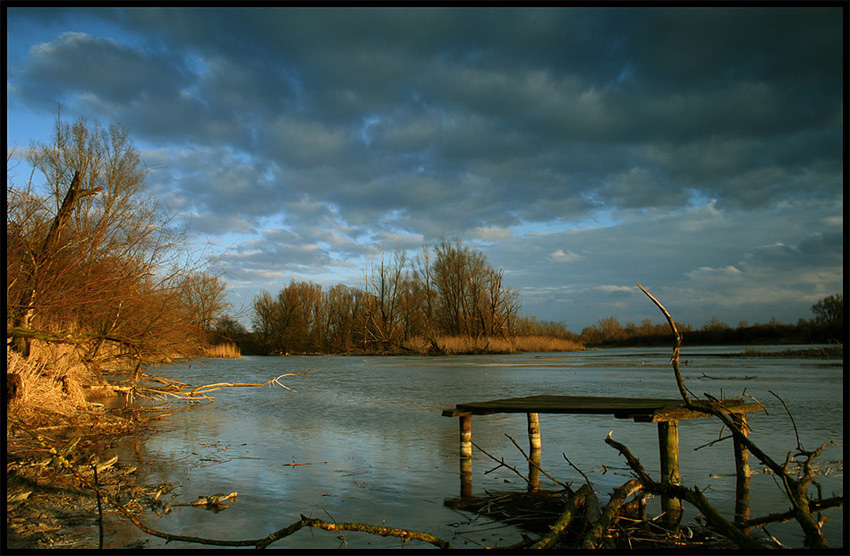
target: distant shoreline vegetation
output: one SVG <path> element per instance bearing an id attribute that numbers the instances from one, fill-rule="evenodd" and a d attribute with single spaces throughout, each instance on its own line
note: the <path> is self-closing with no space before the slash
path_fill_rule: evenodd
<path id="1" fill-rule="evenodd" d="M 796 324 L 785 324 L 773 319 L 766 324 L 741 322 L 735 328 L 715 318 L 696 329 L 689 324 L 677 323 L 677 327 L 683 336 L 683 345 L 690 346 L 726 345 L 751 346 L 755 345 L 826 344 L 843 344 L 845 333 L 843 323 L 843 295 L 839 293 L 827 297 L 817 302 L 811 309 L 815 316 L 812 320 L 800 318 Z M 656 347 L 672 345 L 672 338 L 668 323 L 654 324 L 647 318 L 639 326 L 628 322 L 624 327 L 614 316 L 603 319 L 583 330 L 578 338 L 588 347 Z"/>
<path id="2" fill-rule="evenodd" d="M 753 349 L 745 349 L 742 353 L 733 355 L 745 357 L 761 358 L 765 357 L 770 358 L 800 358 L 823 359 L 843 359 L 843 344 L 836 344 L 825 347 L 819 347 L 803 349 L 786 349 L 782 350 L 768 351 Z"/>
<path id="3" fill-rule="evenodd" d="M 252 332 L 230 317 L 219 319 L 212 332 L 212 344 L 233 342 L 244 355 L 327 354 L 428 354 L 432 355 L 572 351 L 595 347 L 661 346 L 672 342 L 668 323 L 654 324 L 647 318 L 640 325 L 628 323 L 623 327 L 615 316 L 604 318 L 576 334 L 568 330 L 564 322 L 539 321 L 534 317 L 519 316 L 521 300 L 519 291 L 503 286 L 503 270 L 492 267 L 481 252 L 467 247 L 458 238 L 424 247 L 412 260 L 401 249 L 390 255 L 379 251 L 365 272 L 366 286 L 362 289 L 339 284 L 326 289 L 318 283 L 293 280 L 275 296 L 264 290 L 253 299 Z M 686 345 L 820 344 L 841 341 L 843 328 L 843 295 L 832 295 L 811 306 L 816 318 L 788 326 L 773 319 L 767 324 L 740 323 L 736 329 L 714 318 L 696 331 L 690 324 L 678 324 Z"/>

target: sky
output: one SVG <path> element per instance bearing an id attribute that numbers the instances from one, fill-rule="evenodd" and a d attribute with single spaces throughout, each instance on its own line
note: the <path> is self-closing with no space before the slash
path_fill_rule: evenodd
<path id="1" fill-rule="evenodd" d="M 275 295 L 292 280 L 363 287 L 365 269 L 378 250 L 416 252 L 443 239 L 459 238 L 504 272 L 504 284 L 521 292 L 523 315 L 565 323 L 574 333 L 611 315 L 623 324 L 664 317 L 634 284 L 646 286 L 679 321 L 699 327 L 715 318 L 732 325 L 814 317 L 809 307 L 824 297 L 843 291 L 845 89 L 844 68 L 846 7 L 714 7 L 365 8 L 31 7 L 6 5 L 7 149 L 48 141 L 58 108 L 68 123 L 82 115 L 105 126 L 117 122 L 128 129 L 150 171 L 145 183 L 152 193 L 189 225 L 191 244 L 214 258 L 235 311 L 247 325 L 253 298 L 263 289 Z"/>

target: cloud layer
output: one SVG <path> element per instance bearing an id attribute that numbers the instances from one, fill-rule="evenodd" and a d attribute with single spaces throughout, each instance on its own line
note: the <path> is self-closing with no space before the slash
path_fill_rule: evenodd
<path id="1" fill-rule="evenodd" d="M 245 8 L 209 9 L 144 7 L 117 9 L 92 8 L 8 9 L 7 111 L 52 116 L 61 101 L 64 113 L 123 123 L 143 148 L 151 187 L 190 220 L 199 237 L 213 237 L 230 248 L 222 258 L 234 287 L 248 300 L 260 286 L 276 291 L 291 277 L 352 283 L 373 247 L 415 249 L 436 238 L 458 236 L 481 248 L 523 294 L 526 311 L 541 318 L 567 321 L 575 330 L 611 313 L 624 321 L 652 315 L 632 286 L 639 279 L 670 295 L 696 325 L 712 318 L 750 320 L 806 318 L 812 302 L 841 288 L 843 277 L 843 42 L 841 8 Z"/>

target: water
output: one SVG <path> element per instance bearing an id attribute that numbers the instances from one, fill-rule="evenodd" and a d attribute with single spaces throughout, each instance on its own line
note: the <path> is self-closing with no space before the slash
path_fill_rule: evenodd
<path id="1" fill-rule="evenodd" d="M 221 513 L 177 505 L 162 519 L 146 511 L 145 522 L 161 531 L 219 539 L 257 539 L 299 520 L 301 514 L 328 520 L 370 523 L 429 532 L 461 548 L 508 545 L 521 540 L 520 530 L 448 508 L 443 502 L 460 494 L 457 419 L 441 416 L 441 410 L 465 402 L 540 394 L 679 398 L 669 361 L 670 349 L 644 348 L 549 354 L 432 357 L 247 357 L 237 360 L 205 360 L 159 367 L 156 372 L 197 385 L 221 382 L 265 382 L 284 373 L 314 372 L 280 379 L 296 393 L 279 387 L 225 388 L 213 393 L 216 401 L 177 410 L 154 429 L 137 454 L 145 470 L 147 483 L 167 482 L 180 484 L 173 501 L 187 503 L 202 495 L 238 491 L 238 501 Z M 733 358 L 721 356 L 743 348 L 698 347 L 682 351 L 684 381 L 693 393 L 730 397 L 746 393 L 769 405 L 769 411 L 752 416 L 752 439 L 780 463 L 797 443 L 791 419 L 771 391 L 784 399 L 807 450 L 831 441 L 843 444 L 843 371 L 839 361 Z M 658 476 L 657 426 L 600 415 L 541 415 L 542 468 L 553 477 L 578 487 L 584 480 L 564 456 L 589 477 L 603 505 L 613 489 L 626 481 L 630 474 L 618 453 L 603 442 L 608 432 L 629 447 L 653 476 Z M 717 419 L 698 419 L 679 422 L 681 482 L 688 486 L 698 485 L 721 512 L 732 516 L 735 484 L 731 442 L 727 440 L 694 450 L 724 435 Z M 527 447 L 525 416 L 502 414 L 472 418 L 473 442 L 525 473 L 528 465 L 507 435 Z M 272 545 L 276 548 L 399 548 L 401 540 L 351 532 L 341 533 L 304 529 Z M 790 505 L 770 474 L 751 455 L 753 517 L 787 509 Z M 473 494 L 526 488 L 523 480 L 505 467 L 487 474 L 497 463 L 474 449 Z M 826 496 L 843 494 L 843 447 L 827 447 L 818 461 L 834 471 L 817 477 Z M 825 530 L 832 546 L 843 546 L 842 509 L 831 509 Z M 797 524 L 768 526 L 769 532 L 790 546 L 803 545 Z M 151 548 L 165 546 L 164 541 L 141 535 Z M 202 545 L 169 542 L 168 548 L 198 548 Z M 543 476 L 542 488 L 557 488 Z M 686 505 L 686 521 L 696 513 Z M 409 547 L 430 547 L 413 541 Z"/>

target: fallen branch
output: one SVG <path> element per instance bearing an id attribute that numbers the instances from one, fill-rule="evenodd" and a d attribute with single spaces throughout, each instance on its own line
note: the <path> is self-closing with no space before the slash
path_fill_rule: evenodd
<path id="1" fill-rule="evenodd" d="M 754 518 L 746 520 L 741 524 L 745 527 L 761 527 L 769 524 L 785 522 L 795 519 L 795 513 L 793 509 L 785 512 L 770 514 L 758 518 Z M 842 507 L 844 499 L 839 496 L 820 500 L 813 500 L 809 501 L 809 512 L 815 513 L 832 508 Z"/>
<path id="2" fill-rule="evenodd" d="M 306 517 L 301 515 L 301 523 L 305 526 L 322 529 L 330 531 L 358 531 L 380 536 L 402 538 L 405 542 L 409 540 L 416 540 L 428 543 L 443 549 L 450 549 L 451 545 L 444 540 L 427 533 L 388 527 L 357 523 L 340 523 L 330 522 L 319 519 Z M 263 546 L 258 545 L 257 548 L 263 548 Z"/>
<path id="3" fill-rule="evenodd" d="M 656 305 L 662 312 L 666 318 L 673 333 L 675 338 L 674 350 L 671 362 L 674 372 L 676 383 L 682 398 L 686 404 L 691 404 L 679 368 L 679 357 L 682 337 L 678 330 L 672 317 L 666 309 L 651 293 L 638 283 L 637 285 Z"/>
<path id="4" fill-rule="evenodd" d="M 616 489 L 613 492 L 609 502 L 603 509 L 599 519 L 585 536 L 582 544 L 582 548 L 589 549 L 598 548 L 606 531 L 607 531 L 617 514 L 620 508 L 629 496 L 643 488 L 640 481 L 632 479 Z"/>
<path id="5" fill-rule="evenodd" d="M 290 377 L 308 373 L 307 372 L 297 373 L 289 373 L 281 375 L 264 383 L 228 383 L 224 382 L 216 383 L 195 387 L 187 393 L 188 396 L 192 396 L 217 390 L 223 387 L 260 387 L 270 385 L 277 385 L 287 390 L 295 392 L 296 391 L 280 383 L 279 380 L 284 377 Z"/>

